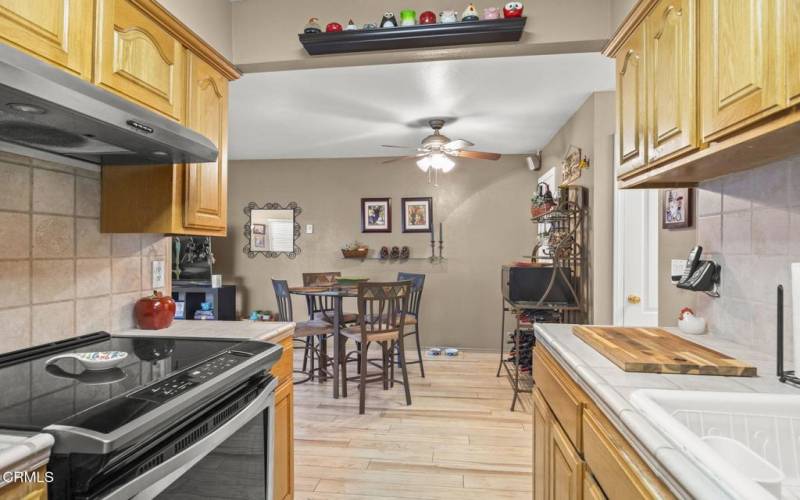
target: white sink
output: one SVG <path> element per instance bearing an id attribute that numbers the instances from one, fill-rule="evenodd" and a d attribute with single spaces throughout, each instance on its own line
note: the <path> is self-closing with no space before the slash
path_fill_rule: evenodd
<path id="1" fill-rule="evenodd" d="M 631 395 L 631 404 L 683 454 L 733 498 L 750 500 L 782 498 L 787 499 L 800 499 L 800 395 L 738 393 L 639 389 Z M 725 443 L 724 439 L 702 439 L 710 436 L 728 438 L 739 443 Z"/>

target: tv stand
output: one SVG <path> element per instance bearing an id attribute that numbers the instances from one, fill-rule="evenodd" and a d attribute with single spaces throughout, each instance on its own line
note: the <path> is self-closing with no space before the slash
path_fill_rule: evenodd
<path id="1" fill-rule="evenodd" d="M 236 320 L 236 285 L 224 285 L 220 288 L 214 288 L 209 285 L 189 284 L 173 284 L 172 291 L 172 298 L 177 301 L 184 301 L 184 314 L 186 320 L 194 320 L 195 311 L 201 309 L 201 303 L 211 301 L 213 305 L 214 318 L 217 320 L 232 321 Z"/>

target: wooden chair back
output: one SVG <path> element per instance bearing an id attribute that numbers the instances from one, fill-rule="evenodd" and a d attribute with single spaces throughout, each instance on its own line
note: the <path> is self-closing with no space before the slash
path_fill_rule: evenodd
<path id="1" fill-rule="evenodd" d="M 407 313 L 417 317 L 419 316 L 419 312 L 425 279 L 425 274 L 420 274 L 399 272 L 397 276 L 398 281 L 411 281 L 411 290 L 410 290 Z"/>
<path id="2" fill-rule="evenodd" d="M 323 296 L 307 296 L 307 302 L 309 318 L 315 319 L 316 313 L 321 313 L 326 318 L 332 322 L 334 314 L 335 301 L 333 297 Z M 341 272 L 315 272 L 311 273 L 302 273 L 303 286 L 307 287 L 332 285 L 336 283 L 336 278 L 341 277 Z"/>
<path id="3" fill-rule="evenodd" d="M 285 280 L 272 279 L 272 282 L 278 307 L 279 317 L 281 321 L 293 321 L 293 314 L 291 297 L 289 290 L 288 282 Z"/>
<path id="4" fill-rule="evenodd" d="M 362 341 L 366 342 L 368 336 L 377 334 L 397 331 L 402 333 L 405 323 L 405 317 L 412 283 L 408 281 L 399 281 L 397 282 L 363 282 L 358 284 L 358 304 Z"/>
<path id="5" fill-rule="evenodd" d="M 331 285 L 336 283 L 336 278 L 341 277 L 341 272 L 316 272 L 312 273 L 302 273 L 303 286 L 309 287 L 310 286 Z"/>

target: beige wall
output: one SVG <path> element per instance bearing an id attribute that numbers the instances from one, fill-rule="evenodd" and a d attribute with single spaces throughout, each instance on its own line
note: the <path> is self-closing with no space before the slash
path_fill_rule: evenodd
<path id="1" fill-rule="evenodd" d="M 428 184 L 426 176 L 410 161 L 382 165 L 380 158 L 320 160 L 231 161 L 229 181 L 229 230 L 227 239 L 214 239 L 213 248 L 217 260 L 216 269 L 223 273 L 225 283 L 237 283 L 241 289 L 239 308 L 243 311 L 275 308 L 274 295 L 269 278 L 283 278 L 294 284 L 301 283 L 301 272 L 338 270 L 345 275 L 391 280 L 399 270 L 427 274 L 421 316 L 423 346 L 450 346 L 498 350 L 501 303 L 500 282 L 500 265 L 520 259 L 531 251 L 535 230 L 529 219 L 529 207 L 536 177 L 526 167 L 523 156 L 507 156 L 496 162 L 461 161 L 453 171 L 441 177 L 438 189 Z M 267 259 L 260 255 L 251 260 L 241 251 L 246 242 L 242 230 L 247 220 L 242 209 L 251 201 L 258 203 L 296 201 L 303 211 L 298 220 L 304 230 L 298 242 L 302 251 L 293 261 L 287 258 Z M 411 257 L 429 257 L 429 234 L 402 234 L 400 200 L 404 197 L 431 196 L 434 201 L 433 218 L 438 232 L 438 222 L 444 223 L 446 263 L 432 264 L 426 260 L 402 262 L 342 260 L 340 248 L 356 239 L 376 250 L 383 245 L 411 246 Z M 361 234 L 360 229 L 360 201 L 361 197 L 392 197 L 392 234 Z M 305 307 L 298 300 L 295 304 L 296 319 L 303 319 Z M 314 234 L 305 234 L 305 224 L 314 224 Z"/>
<path id="2" fill-rule="evenodd" d="M 581 178 L 574 183 L 589 189 L 589 269 L 591 296 L 589 300 L 590 308 L 590 322 L 601 324 L 610 324 L 612 319 L 613 263 L 613 173 L 612 135 L 614 128 L 614 92 L 598 92 L 589 97 L 584 103 L 543 149 L 543 164 L 542 173 L 555 166 L 560 168 L 561 161 L 570 144 L 580 147 L 591 163 L 591 167 L 583 172 Z"/>
<path id="3" fill-rule="evenodd" d="M 671 260 L 676 259 L 685 261 L 691 249 L 695 246 L 697 217 L 695 216 L 694 226 L 688 228 L 680 229 L 659 229 L 659 325 L 666 326 L 677 326 L 680 309 L 684 307 L 695 308 L 698 294 L 679 289 L 671 282 Z"/>
<path id="4" fill-rule="evenodd" d="M 157 0 L 164 7 L 229 60 L 233 60 L 232 21 L 232 6 L 230 0 Z"/>
<path id="5" fill-rule="evenodd" d="M 100 195 L 99 172 L 65 166 L 0 152 L 0 255 L 0 353 L 99 330 L 116 331 L 133 327 L 133 304 L 151 290 L 151 261 L 168 259 L 169 239 L 159 235 L 122 234 L 113 236 L 99 233 Z"/>
<path id="6" fill-rule="evenodd" d="M 456 4 L 443 0 L 408 0 L 400 5 L 392 0 L 355 0 L 347 2 L 332 2 L 328 0 L 308 0 L 300 3 L 259 0 L 245 0 L 233 3 L 233 40 L 234 62 L 247 72 L 316 67 L 362 65 L 423 60 L 506 56 L 549 53 L 599 51 L 610 36 L 611 16 L 611 0 L 553 0 L 525 2 L 525 14 L 528 18 L 523 38 L 519 43 L 486 45 L 416 51 L 387 51 L 346 55 L 308 56 L 297 39 L 309 17 L 318 17 L 323 25 L 334 20 L 345 25 L 350 17 L 358 24 L 370 22 L 378 24 L 384 11 L 394 11 L 398 17 L 400 8 L 414 9 L 417 13 L 428 10 L 459 9 L 459 17 L 467 2 Z"/>

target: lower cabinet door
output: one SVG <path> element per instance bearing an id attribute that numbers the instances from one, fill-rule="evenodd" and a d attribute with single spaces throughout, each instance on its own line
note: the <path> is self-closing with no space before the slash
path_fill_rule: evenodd
<path id="1" fill-rule="evenodd" d="M 550 438 L 550 411 L 538 388 L 535 388 L 533 398 L 534 403 L 533 410 L 533 483 L 534 500 L 548 500 L 549 487 L 548 486 L 548 450 Z"/>
<path id="2" fill-rule="evenodd" d="M 294 490 L 293 420 L 293 383 L 289 381 L 280 385 L 276 391 L 275 398 L 275 438 L 274 461 L 274 500 L 280 500 L 292 499 Z"/>
<path id="3" fill-rule="evenodd" d="M 549 499 L 554 500 L 580 500 L 582 496 L 583 469 L 584 465 L 580 457 L 567 436 L 561 428 L 557 421 L 553 420 L 550 426 L 550 444 L 548 452 L 549 458 Z"/>

